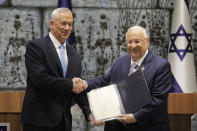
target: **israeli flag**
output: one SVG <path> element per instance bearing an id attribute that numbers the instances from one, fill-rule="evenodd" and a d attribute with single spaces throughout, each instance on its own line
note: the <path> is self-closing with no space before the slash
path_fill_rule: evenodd
<path id="1" fill-rule="evenodd" d="M 171 66 L 173 77 L 172 81 L 173 87 L 171 92 L 178 93 L 192 93 L 196 91 L 197 91 L 196 80 L 196 76 L 194 58 L 192 41 L 192 37 L 190 21 L 189 12 L 189 4 L 188 0 L 175 0 L 175 5 L 172 17 L 171 36 L 168 53 L 168 60 Z"/>

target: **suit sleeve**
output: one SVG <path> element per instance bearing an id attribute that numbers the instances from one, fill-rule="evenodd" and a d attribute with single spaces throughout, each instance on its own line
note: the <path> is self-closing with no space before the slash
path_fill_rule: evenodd
<path id="1" fill-rule="evenodd" d="M 30 42 L 27 46 L 25 56 L 25 62 L 27 73 L 27 80 L 30 81 L 31 81 L 31 83 L 35 88 L 47 91 L 50 91 L 66 95 L 72 95 L 72 80 L 66 79 L 60 77 L 56 77 L 56 76 L 50 74 L 50 72 L 47 72 L 45 58 L 46 57 L 43 52 L 44 52 L 39 43 Z"/>
<path id="2" fill-rule="evenodd" d="M 171 88 L 171 71 L 170 64 L 166 62 L 162 64 L 156 72 L 156 74 L 153 81 L 153 86 L 154 87 L 150 88 L 150 92 L 152 96 L 152 102 L 148 105 L 143 108 L 142 108 L 138 111 L 134 113 L 134 116 L 139 124 L 142 125 L 146 124 L 149 121 L 153 118 L 157 117 L 158 113 L 167 110 L 163 108 L 166 108 L 168 94 Z"/>
<path id="3" fill-rule="evenodd" d="M 85 117 L 87 121 L 89 120 L 89 116 L 91 112 L 90 109 L 87 97 L 86 92 L 83 92 L 77 95 L 75 95 L 75 99 L 77 102 L 79 106 L 82 110 Z"/>

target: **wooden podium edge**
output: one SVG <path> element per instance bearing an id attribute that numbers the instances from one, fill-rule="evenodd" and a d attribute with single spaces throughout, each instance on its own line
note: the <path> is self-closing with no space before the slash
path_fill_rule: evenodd
<path id="1" fill-rule="evenodd" d="M 168 114 L 192 114 L 197 113 L 197 93 L 169 93 L 168 100 Z M 4 112 L 11 113 L 20 113 L 22 108 L 23 101 L 25 93 L 25 91 L 0 91 L 0 113 L 6 113 Z"/>
<path id="2" fill-rule="evenodd" d="M 192 114 L 197 113 L 197 93 L 169 93 L 168 98 L 168 114 Z"/>
<path id="3" fill-rule="evenodd" d="M 25 91 L 0 91 L 0 113 L 21 113 L 22 106 L 25 93 Z"/>

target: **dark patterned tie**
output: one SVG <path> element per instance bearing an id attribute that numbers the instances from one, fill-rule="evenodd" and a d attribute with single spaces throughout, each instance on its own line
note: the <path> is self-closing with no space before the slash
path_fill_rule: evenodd
<path id="1" fill-rule="evenodd" d="M 128 75 L 129 76 L 136 71 L 137 71 L 137 70 L 139 66 L 135 63 L 133 63 L 130 67 L 130 69 Z"/>

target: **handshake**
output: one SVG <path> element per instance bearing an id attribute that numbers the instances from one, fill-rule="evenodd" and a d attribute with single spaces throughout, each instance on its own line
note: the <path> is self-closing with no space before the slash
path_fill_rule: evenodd
<path id="1" fill-rule="evenodd" d="M 88 85 L 86 81 L 79 78 L 74 77 L 72 80 L 73 84 L 72 92 L 75 92 L 73 93 L 78 94 L 82 92 L 87 89 Z"/>

